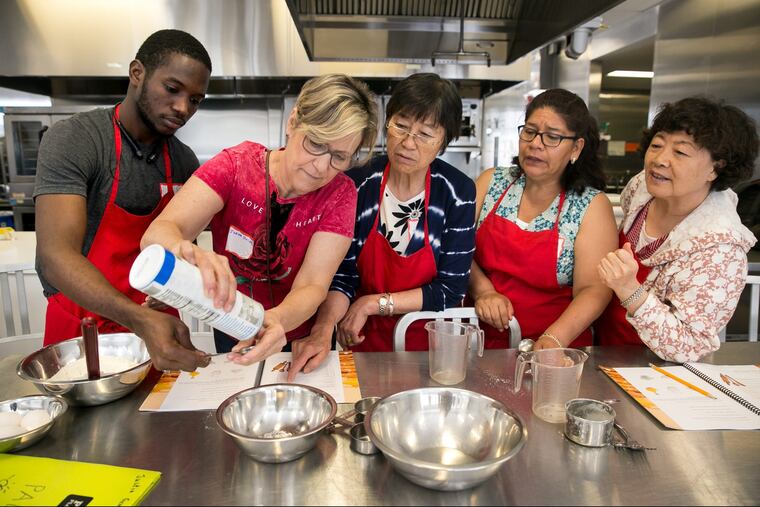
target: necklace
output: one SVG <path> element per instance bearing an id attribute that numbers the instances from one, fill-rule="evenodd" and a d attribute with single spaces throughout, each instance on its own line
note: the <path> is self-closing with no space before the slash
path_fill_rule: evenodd
<path id="1" fill-rule="evenodd" d="M 271 270 L 270 247 L 271 212 L 271 201 L 269 180 L 270 176 L 270 167 L 269 165 L 271 150 L 267 150 L 265 160 L 265 233 L 265 238 L 266 276 L 269 295 L 271 306 L 274 307 L 274 302 L 273 293 L 270 270 Z"/>

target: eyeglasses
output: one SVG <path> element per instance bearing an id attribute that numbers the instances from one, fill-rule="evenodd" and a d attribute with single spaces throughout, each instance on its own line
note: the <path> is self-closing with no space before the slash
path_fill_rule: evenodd
<path id="1" fill-rule="evenodd" d="M 534 140 L 537 135 L 541 137 L 541 141 L 545 147 L 556 147 L 560 145 L 562 141 L 566 139 L 577 140 L 579 136 L 567 136 L 546 132 L 540 132 L 535 129 L 522 125 L 518 127 L 518 134 L 520 139 L 526 142 L 530 142 Z"/>
<path id="2" fill-rule="evenodd" d="M 416 143 L 428 146 L 433 146 L 439 143 L 439 137 L 424 133 L 413 133 L 410 129 L 389 121 L 386 126 L 389 133 L 400 138 L 405 138 L 407 135 L 412 137 Z"/>
<path id="3" fill-rule="evenodd" d="M 321 156 L 326 154 L 330 154 L 330 166 L 339 171 L 344 171 L 350 168 L 354 162 L 358 161 L 358 153 L 350 155 L 345 152 L 333 152 L 329 150 L 327 145 L 314 142 L 306 135 L 304 135 L 302 144 L 305 151 L 314 156 Z"/>

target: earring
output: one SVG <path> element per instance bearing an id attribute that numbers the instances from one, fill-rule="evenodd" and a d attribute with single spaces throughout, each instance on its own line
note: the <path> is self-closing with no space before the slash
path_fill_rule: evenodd
<path id="1" fill-rule="evenodd" d="M 576 158 L 571 158 L 570 163 L 572 165 L 574 165 L 576 161 Z"/>

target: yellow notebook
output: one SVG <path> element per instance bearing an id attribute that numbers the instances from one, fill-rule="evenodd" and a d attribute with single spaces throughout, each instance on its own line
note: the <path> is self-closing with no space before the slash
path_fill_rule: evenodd
<path id="1" fill-rule="evenodd" d="M 160 480 L 160 472 L 98 464 L 25 456 L 0 454 L 0 505 L 40 505 L 67 506 L 138 505 Z"/>

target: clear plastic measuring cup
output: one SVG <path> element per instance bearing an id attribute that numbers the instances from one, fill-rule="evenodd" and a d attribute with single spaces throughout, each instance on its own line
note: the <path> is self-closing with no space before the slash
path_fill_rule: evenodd
<path id="1" fill-rule="evenodd" d="M 444 385 L 451 385 L 460 383 L 465 380 L 469 346 L 473 337 L 477 339 L 478 355 L 482 357 L 484 346 L 484 333 L 477 326 L 445 321 L 433 321 L 425 323 L 425 328 L 428 332 L 429 342 L 429 369 L 430 377 L 435 381 Z"/>
<path id="2" fill-rule="evenodd" d="M 578 397 L 583 365 L 589 356 L 584 352 L 576 349 L 556 348 L 523 353 L 517 356 L 514 393 L 521 391 L 524 373 L 527 365 L 531 365 L 530 372 L 533 378 L 532 395 L 532 412 L 541 419 L 553 423 L 565 423 L 565 405 L 567 401 Z"/>

